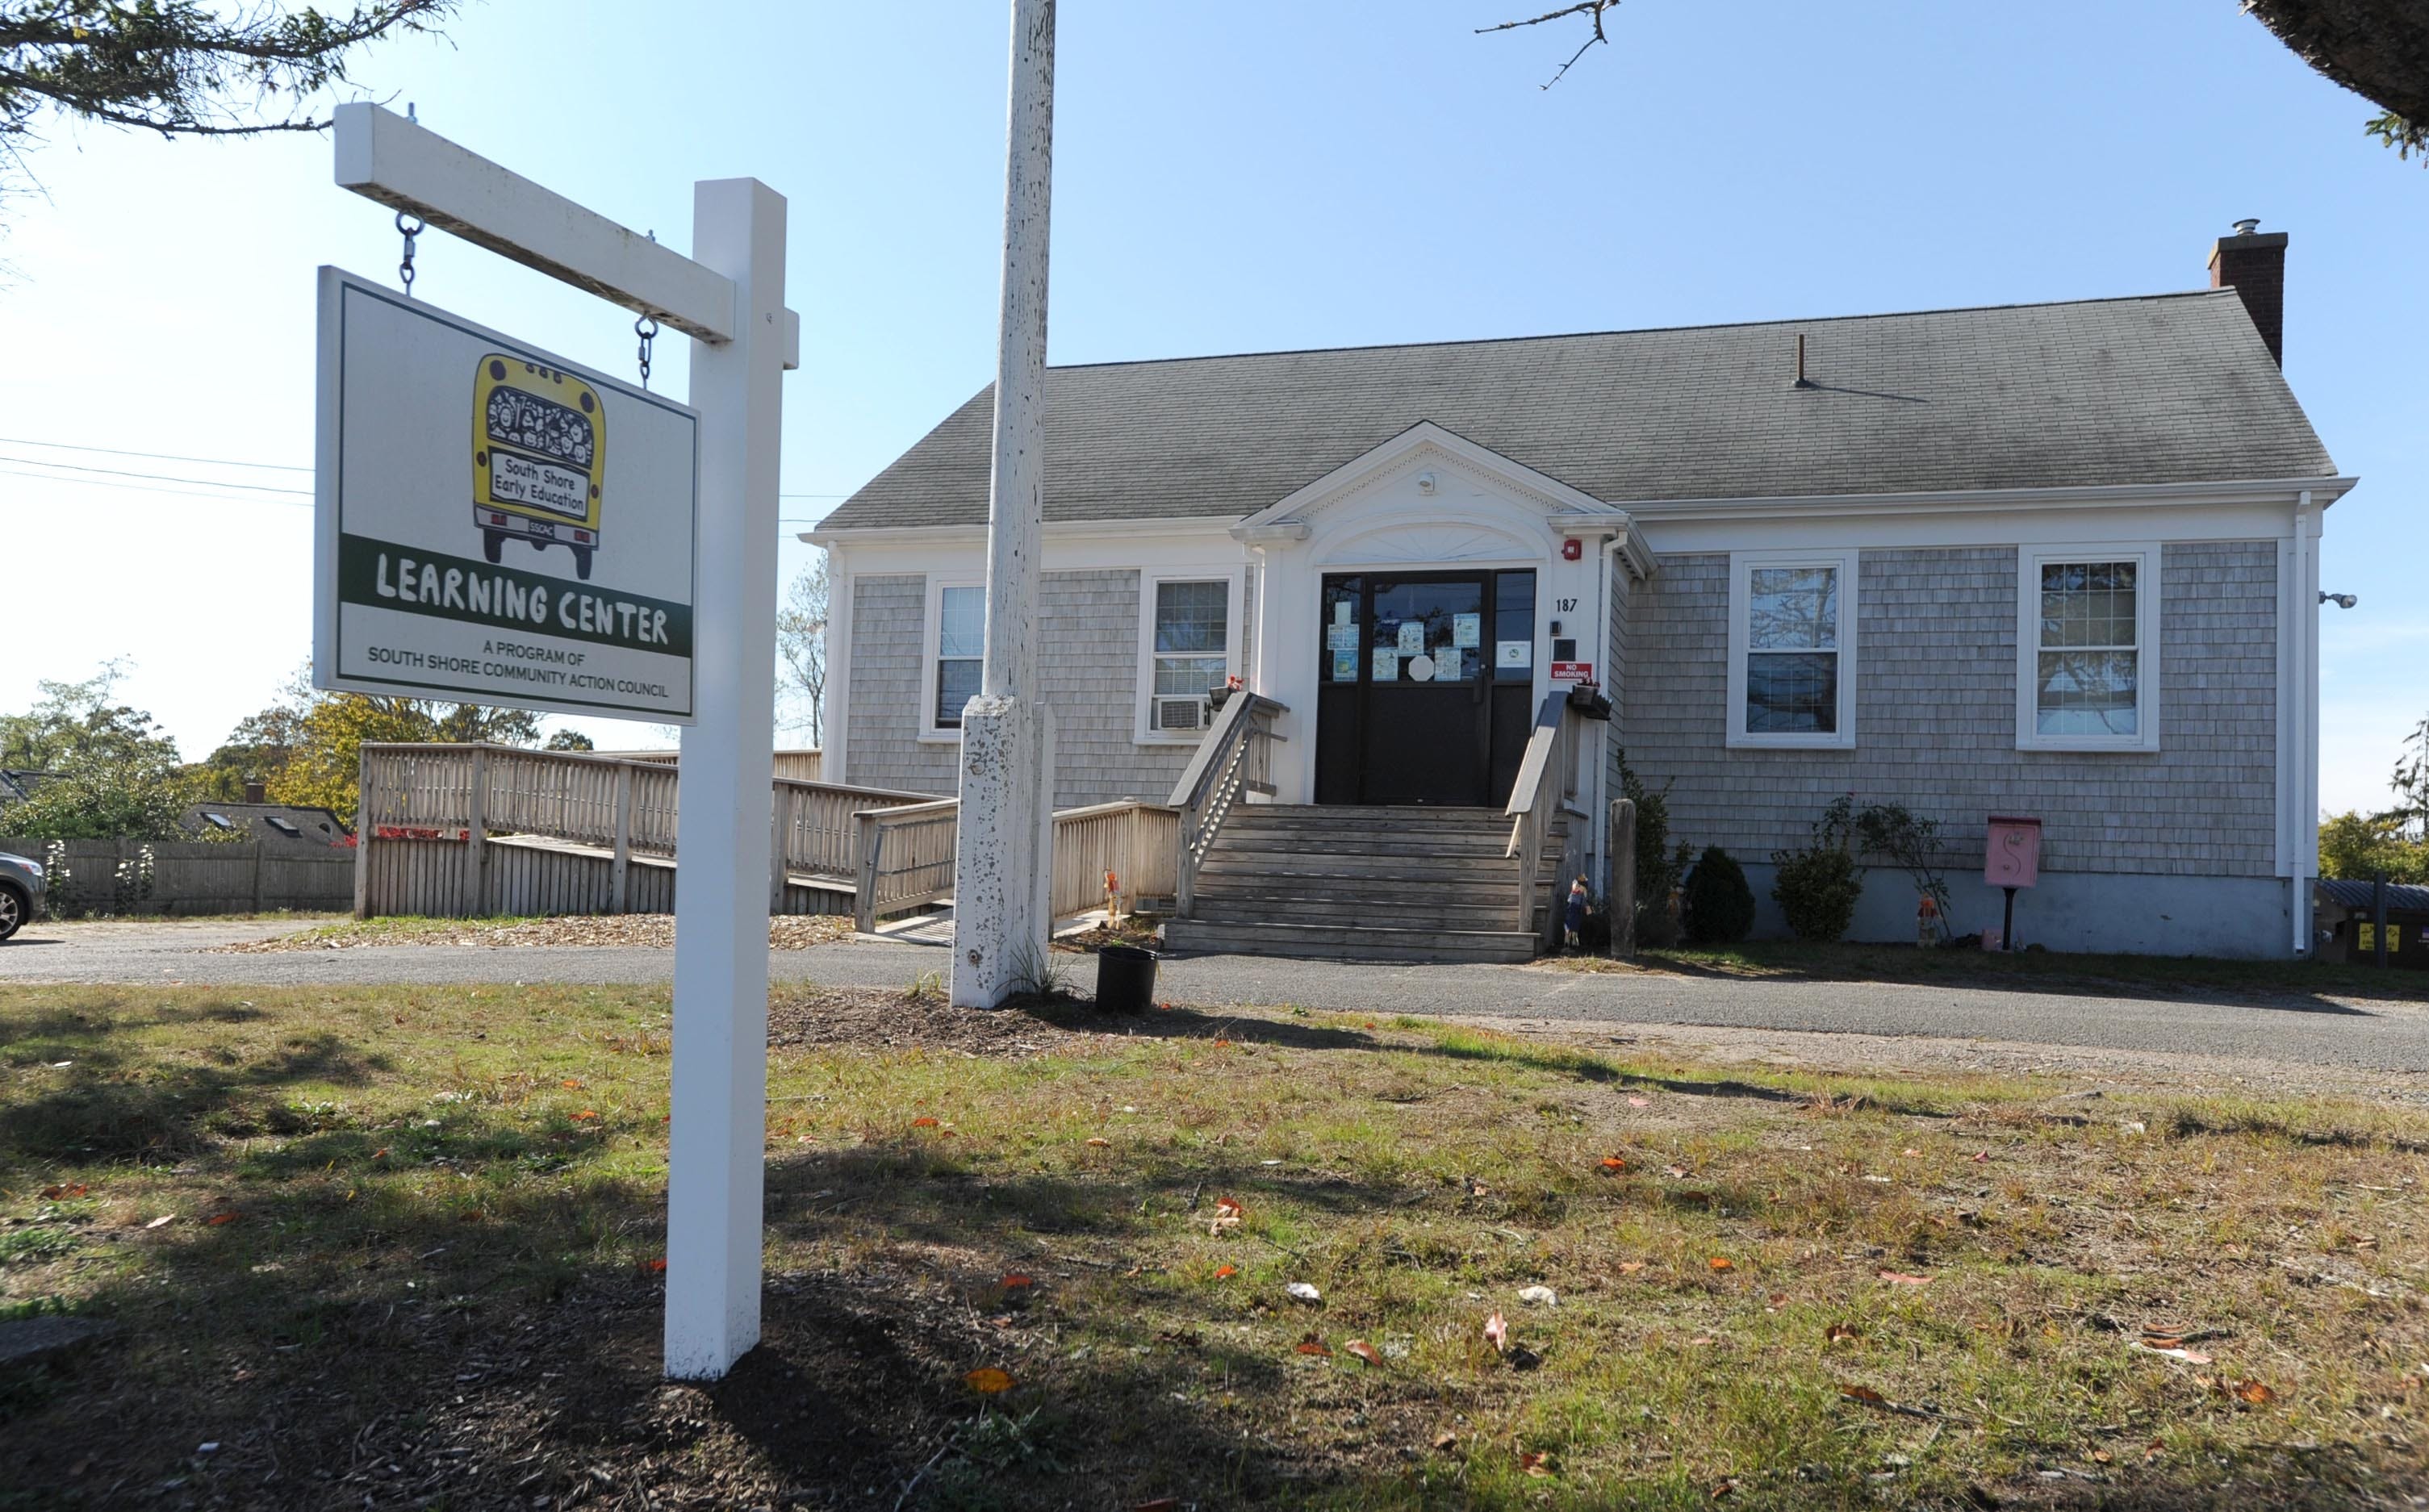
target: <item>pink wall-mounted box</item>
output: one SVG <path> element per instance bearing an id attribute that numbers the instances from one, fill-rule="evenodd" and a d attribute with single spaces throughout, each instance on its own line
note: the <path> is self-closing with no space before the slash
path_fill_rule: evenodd
<path id="1" fill-rule="evenodd" d="M 2039 818 L 1993 815 L 1989 818 L 1986 850 L 1985 879 L 1990 885 L 2005 888 L 2032 887 L 2037 883 L 2041 825 Z"/>

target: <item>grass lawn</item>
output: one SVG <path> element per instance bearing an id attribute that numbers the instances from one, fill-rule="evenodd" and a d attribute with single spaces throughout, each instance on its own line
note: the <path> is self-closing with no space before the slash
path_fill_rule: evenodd
<path id="1" fill-rule="evenodd" d="M 1593 972 L 1637 972 L 1815 980 L 1868 980 L 1997 987 L 2015 990 L 2294 995 L 2406 1001 L 2429 1000 L 2429 973 L 2335 962 L 2039 951 L 1922 950 L 1904 945 L 1821 944 L 1792 941 L 1749 941 L 1732 946 L 1645 949 L 1628 962 L 1578 954 L 1547 959 L 1548 968 Z"/>
<path id="2" fill-rule="evenodd" d="M 669 1020 L 663 989 L 0 990 L 0 1318 L 59 1312 L 110 1322 L 115 1333 L 61 1360 L 0 1372 L 0 1507 L 1365 1507 L 2392 1506 L 2429 1493 L 2429 1314 L 2423 1314 L 2429 1119 L 2354 1101 L 2205 1101 L 2154 1088 L 1710 1067 L 1418 1021 L 1178 1007 L 1123 1022 L 1073 1007 L 959 1015 L 923 993 L 793 990 L 773 1007 L 765 1341 L 726 1381 L 702 1389 L 657 1381 Z"/>

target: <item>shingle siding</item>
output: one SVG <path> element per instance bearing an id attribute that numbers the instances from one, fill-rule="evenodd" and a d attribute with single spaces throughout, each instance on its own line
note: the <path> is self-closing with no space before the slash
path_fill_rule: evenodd
<path id="1" fill-rule="evenodd" d="M 2155 753 L 2052 753 L 2017 750 L 2017 551 L 2013 547 L 1862 551 L 1859 567 L 1857 748 L 1851 751 L 1726 748 L 1728 557 L 1717 554 L 1666 556 L 1628 606 L 1627 676 L 1620 687 L 1619 731 L 1630 767 L 1655 787 L 1670 781 L 1671 834 L 1697 847 L 1718 843 L 1744 861 L 1802 841 L 1813 817 L 1837 795 L 1900 804 L 1939 821 L 1951 843 L 1951 871 L 1979 867 L 1984 818 L 1993 811 L 2033 814 L 2043 819 L 2043 865 L 2053 871 L 2267 878 L 2274 871 L 2276 551 L 2273 541 L 2164 545 L 2160 642 L 2160 750 Z"/>
<path id="2" fill-rule="evenodd" d="M 1056 716 L 1056 808 L 1066 808 L 1122 798 L 1164 799 L 1195 748 L 1179 745 L 1139 745 L 1134 737 L 1138 682 L 1139 573 L 1132 568 L 1043 573 L 1040 582 L 1041 696 Z M 957 743 L 920 740 L 927 582 L 920 574 L 857 576 L 853 583 L 848 773 L 855 784 L 951 795 L 958 791 Z"/>

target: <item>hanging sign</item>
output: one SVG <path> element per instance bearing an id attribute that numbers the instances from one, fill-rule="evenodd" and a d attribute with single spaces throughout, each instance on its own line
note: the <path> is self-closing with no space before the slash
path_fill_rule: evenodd
<path id="1" fill-rule="evenodd" d="M 320 270 L 320 359 L 316 506 L 314 682 L 326 688 L 686 724 L 692 721 L 699 418 L 696 412 L 330 267 Z"/>

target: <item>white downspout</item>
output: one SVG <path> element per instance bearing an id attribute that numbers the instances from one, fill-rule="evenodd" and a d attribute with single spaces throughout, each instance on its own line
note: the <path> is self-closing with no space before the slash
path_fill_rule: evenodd
<path id="1" fill-rule="evenodd" d="M 2313 879 L 2318 867 L 2319 747 L 2319 557 L 2320 519 L 2310 489 L 2298 493 L 2294 518 L 2295 607 L 2296 736 L 2291 914 L 2296 956 L 2307 959 L 2313 952 Z"/>

